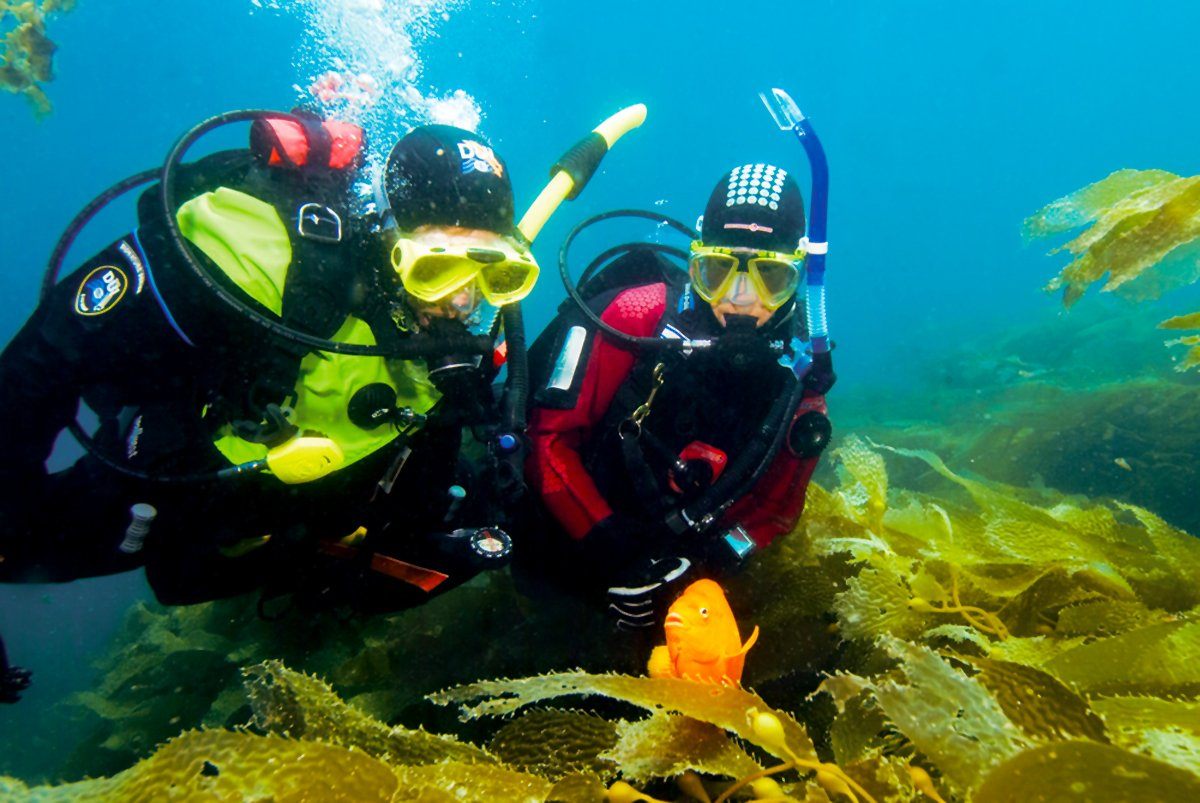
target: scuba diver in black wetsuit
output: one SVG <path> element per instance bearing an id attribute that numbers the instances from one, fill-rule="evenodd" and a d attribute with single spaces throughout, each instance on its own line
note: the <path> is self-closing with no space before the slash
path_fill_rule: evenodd
<path id="1" fill-rule="evenodd" d="M 518 303 L 537 277 L 529 245 L 558 204 L 581 191 L 610 145 L 644 118 L 645 107 L 632 107 L 606 121 L 559 160 L 550 183 L 514 229 L 508 168 L 478 136 L 448 127 L 419 128 L 396 145 L 387 163 L 373 213 L 351 214 L 352 189 L 363 138 L 354 127 L 281 113 L 230 113 L 198 126 L 178 143 L 161 171 L 147 171 L 117 184 L 80 213 L 54 251 L 41 305 L 0 357 L 0 447 L 0 582 L 63 581 L 146 566 L 149 582 L 163 603 L 191 603 L 260 587 L 269 595 L 290 594 L 313 606 L 348 604 L 360 610 L 396 609 L 419 603 L 506 559 L 510 541 L 494 524 L 503 522 L 494 490 L 517 493 L 523 456 L 524 342 Z M 64 254 L 79 231 L 106 202 L 155 178 L 161 181 L 139 201 L 139 227 L 55 285 Z M 500 306 L 509 364 L 506 393 L 496 406 L 489 383 L 496 371 L 495 325 L 485 337 L 467 333 L 480 296 Z M 219 153 L 185 166 L 181 158 L 196 139 L 221 124 L 253 120 L 250 150 Z M 62 428 L 69 428 L 89 453 L 65 471 L 47 475 L 44 462 Z M 462 426 L 476 425 L 489 457 L 463 473 L 458 456 Z M 11 699 L 29 682 L 27 672 L 5 668 L 2 687 Z M 72 420 L 82 399 L 100 423 L 91 436 Z"/>
<path id="2" fill-rule="evenodd" d="M 447 489 L 455 481 L 459 429 L 491 411 L 491 337 L 473 337 L 464 324 L 482 298 L 506 305 L 531 290 L 538 269 L 526 246 L 514 237 L 512 192 L 506 166 L 477 136 L 459 129 L 433 126 L 414 130 L 393 148 L 381 182 L 386 195 L 375 215 L 352 212 L 363 142 L 358 127 L 301 115 L 254 120 L 250 149 L 215 154 L 190 165 L 172 166 L 166 182 L 141 196 L 137 229 L 96 255 L 51 290 L 0 358 L 0 412 L 7 417 L 0 441 L 4 451 L 0 580 L 64 581 L 145 566 L 154 591 L 164 603 L 192 602 L 264 586 L 290 586 L 312 551 L 314 536 L 349 535 L 383 506 L 418 534 L 442 527 Z M 47 475 L 44 463 L 59 432 L 70 424 L 82 399 L 101 421 L 86 455 L 65 471 Z M 378 490 L 378 478 L 411 452 L 413 464 L 393 495 Z M 258 326 L 253 314 L 285 328 L 282 334 Z M 209 283 L 251 311 L 224 304 Z M 452 282 L 434 286 L 453 267 Z"/>
<path id="3" fill-rule="evenodd" d="M 505 561 L 510 545 L 490 490 L 520 471 L 508 465 L 522 454 L 524 346 L 519 304 L 539 275 L 529 243 L 562 200 L 581 189 L 609 145 L 643 118 L 619 114 L 596 130 L 604 146 L 563 162 L 518 229 L 514 224 L 512 191 L 506 164 L 476 134 L 446 126 L 419 127 L 396 144 L 376 185 L 375 210 L 353 212 L 363 142 L 360 128 L 301 113 L 235 112 L 205 122 L 179 141 L 163 168 L 122 181 L 80 214 L 56 249 L 42 302 L 0 357 L 0 450 L 0 582 L 60 582 L 145 566 L 154 593 L 166 604 L 185 604 L 256 589 L 369 610 L 408 607 Z M 55 285 L 58 264 L 80 228 L 112 197 L 156 178 L 160 182 L 138 200 L 138 227 Z M 251 120 L 251 147 L 180 163 L 190 145 L 214 127 Z M 68 426 L 89 452 L 67 470 L 48 475 L 44 464 L 60 431 Z M 462 427 L 475 426 L 492 456 L 466 471 L 458 463 Z M 503 327 L 512 397 L 496 403 L 491 385 L 500 364 L 495 338 Z M 500 309 L 485 335 L 471 333 L 484 299 Z M 72 420 L 82 399 L 100 424 L 91 436 Z"/>

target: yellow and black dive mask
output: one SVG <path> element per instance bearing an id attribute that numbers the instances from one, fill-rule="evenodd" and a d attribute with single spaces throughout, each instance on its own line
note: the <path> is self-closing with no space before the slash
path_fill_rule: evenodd
<path id="1" fill-rule="evenodd" d="M 704 245 L 699 240 L 691 244 L 691 255 L 689 259 L 689 274 L 697 294 L 708 303 L 716 303 L 728 294 L 740 271 L 745 271 L 763 306 L 770 311 L 778 309 L 793 296 L 798 286 L 806 253 L 801 250 L 791 254 L 771 251 L 758 251 L 742 248 L 735 249 Z"/>
<path id="2" fill-rule="evenodd" d="M 522 300 L 530 293 L 541 270 L 528 250 L 507 239 L 499 240 L 497 248 L 451 243 L 436 245 L 423 242 L 415 235 L 402 234 L 391 252 L 391 262 L 407 292 L 421 301 L 437 302 L 461 290 L 474 280 L 484 298 L 493 305 L 500 306 Z"/>

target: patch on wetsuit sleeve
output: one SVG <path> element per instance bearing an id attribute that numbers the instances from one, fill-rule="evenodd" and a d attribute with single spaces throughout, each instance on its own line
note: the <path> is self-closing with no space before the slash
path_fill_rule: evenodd
<path id="1" fill-rule="evenodd" d="M 90 271 L 82 281 L 76 294 L 74 305 L 75 312 L 82 316 L 96 316 L 106 313 L 116 306 L 124 296 L 129 285 L 129 279 L 125 272 L 115 265 L 103 265 Z"/>
<path id="2" fill-rule="evenodd" d="M 535 392 L 535 401 L 540 406 L 559 410 L 573 409 L 577 403 L 594 339 L 590 330 L 578 323 L 567 328 L 566 332 L 558 336 L 557 357 L 545 385 Z"/>

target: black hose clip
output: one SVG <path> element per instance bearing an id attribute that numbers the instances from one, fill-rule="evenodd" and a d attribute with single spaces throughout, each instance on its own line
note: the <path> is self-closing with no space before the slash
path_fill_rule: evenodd
<path id="1" fill-rule="evenodd" d="M 831 350 L 812 354 L 812 364 L 804 375 L 803 382 L 806 391 L 818 395 L 825 395 L 836 384 L 837 376 L 833 368 Z"/>
<path id="2" fill-rule="evenodd" d="M 567 196 L 567 200 L 574 200 L 582 191 L 597 169 L 608 150 L 608 145 L 602 134 L 591 132 L 565 152 L 553 166 L 550 173 L 551 178 L 560 171 L 566 172 L 573 181 L 573 187 Z"/>
<path id="3" fill-rule="evenodd" d="M 263 417 L 261 421 L 254 421 L 246 419 L 231 422 L 231 427 L 238 438 L 249 442 L 266 445 L 270 448 L 277 446 L 289 440 L 299 432 L 299 428 L 289 420 L 285 411 L 278 404 L 270 403 L 262 408 Z"/>

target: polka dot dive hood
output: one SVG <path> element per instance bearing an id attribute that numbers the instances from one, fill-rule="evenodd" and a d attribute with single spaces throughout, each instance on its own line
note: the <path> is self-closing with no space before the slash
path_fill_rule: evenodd
<path id="1" fill-rule="evenodd" d="M 760 163 L 743 165 L 728 172 L 715 187 L 706 206 L 701 227 L 701 239 L 706 246 L 741 247 L 788 253 L 794 252 L 805 233 L 804 202 L 797 182 L 786 170 L 770 165 Z"/>

